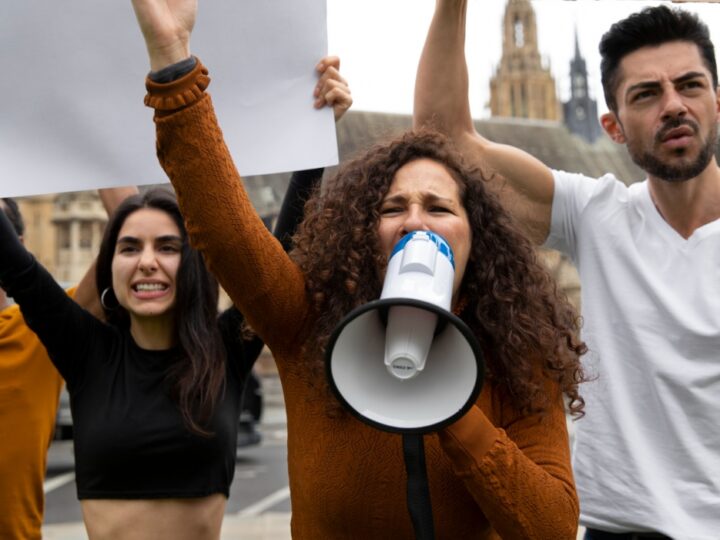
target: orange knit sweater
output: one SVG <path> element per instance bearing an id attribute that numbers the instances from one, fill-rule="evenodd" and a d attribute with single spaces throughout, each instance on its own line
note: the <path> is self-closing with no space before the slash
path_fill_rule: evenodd
<path id="1" fill-rule="evenodd" d="M 256 331 L 273 351 L 284 391 L 288 423 L 288 458 L 292 511 L 292 537 L 311 540 L 336 539 L 413 538 L 413 531 L 405 501 L 405 473 L 400 436 L 378 431 L 347 415 L 332 419 L 327 413 L 327 394 L 313 377 L 301 350 L 313 323 L 305 293 L 303 275 L 255 213 L 223 140 L 206 87 L 209 81 L 206 70 L 199 64 L 190 74 L 174 82 L 160 85 L 147 80 L 147 104 L 156 109 L 158 155 L 177 192 L 193 245 L 204 253 L 208 265 Z M 578 518 L 578 505 L 571 471 L 565 418 L 561 396 L 545 417 L 519 415 L 499 390 L 487 384 L 471 412 L 441 433 L 425 436 L 426 457 L 436 531 L 438 539 L 575 539 Z"/>
<path id="2" fill-rule="evenodd" d="M 46 350 L 34 332 L 27 325 L 17 305 L 0 311 L 0 439 L 2 446 L 0 453 L 0 538 L 4 540 L 40 540 L 43 519 L 44 499 L 43 487 L 48 451 L 54 428 L 59 396 L 63 383 L 61 376 L 51 362 Z"/>

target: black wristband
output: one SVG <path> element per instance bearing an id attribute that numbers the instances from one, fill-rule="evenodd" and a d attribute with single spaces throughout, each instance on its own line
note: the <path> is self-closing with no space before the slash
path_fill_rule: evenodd
<path id="1" fill-rule="evenodd" d="M 157 71 L 151 71 L 148 75 L 149 79 L 156 83 L 164 84 L 172 82 L 180 78 L 193 70 L 197 63 L 197 59 L 193 56 L 165 67 Z"/>

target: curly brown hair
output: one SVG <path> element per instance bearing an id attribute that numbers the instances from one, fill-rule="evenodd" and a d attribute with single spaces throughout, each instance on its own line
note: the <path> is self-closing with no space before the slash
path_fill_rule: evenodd
<path id="1" fill-rule="evenodd" d="M 455 180 L 473 232 L 470 257 L 460 288 L 463 307 L 460 317 L 475 334 L 485 352 L 486 378 L 505 391 L 514 406 L 522 413 L 542 412 L 553 397 L 544 393 L 545 378 L 555 381 L 568 400 L 571 413 L 582 417 L 584 404 L 577 387 L 585 378 L 579 358 L 588 349 L 578 338 L 579 316 L 538 261 L 535 249 L 527 238 L 521 234 L 495 196 L 485 186 L 486 179 L 480 170 L 467 165 L 445 136 L 429 130 L 407 133 L 387 143 L 374 146 L 367 153 L 342 165 L 321 194 L 319 190 L 307 201 L 304 220 L 294 238 L 295 248 L 291 254 L 305 274 L 308 297 L 316 317 L 310 357 L 317 358 L 316 371 L 322 371 L 322 353 L 334 328 L 351 310 L 380 296 L 388 257 L 379 247 L 378 229 L 381 205 L 398 170 L 407 163 L 422 158 L 428 158 L 444 165 Z"/>

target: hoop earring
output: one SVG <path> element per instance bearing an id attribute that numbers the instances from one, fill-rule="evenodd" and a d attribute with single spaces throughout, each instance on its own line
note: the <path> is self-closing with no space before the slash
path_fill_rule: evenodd
<path id="1" fill-rule="evenodd" d="M 113 292 L 111 287 L 106 287 L 102 292 L 100 298 L 100 302 L 103 308 L 107 311 L 114 311 L 119 306 L 119 302 L 117 305 L 113 306 L 108 305 L 106 301 L 106 297 L 109 293 L 113 293 Z M 116 301 L 117 303 L 117 298 Z"/>

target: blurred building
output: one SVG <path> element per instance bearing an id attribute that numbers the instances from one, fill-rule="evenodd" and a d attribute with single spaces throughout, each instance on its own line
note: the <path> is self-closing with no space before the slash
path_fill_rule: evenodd
<path id="1" fill-rule="evenodd" d="M 557 98 L 555 81 L 548 66 L 543 64 L 538 47 L 538 37 L 536 16 L 529 0 L 508 0 L 503 21 L 502 57 L 494 75 L 490 82 L 490 108 L 492 117 L 512 117 L 560 121 L 562 112 Z"/>
<path id="2" fill-rule="evenodd" d="M 83 276 L 92 263 L 99 249 L 107 217 L 104 209 L 96 193 L 91 192 L 62 193 L 56 197 L 52 216 L 52 220 L 55 230 L 55 260 L 56 264 L 55 277 L 62 282 L 77 283 Z"/>
<path id="3" fill-rule="evenodd" d="M 93 261 L 98 251 L 107 217 L 96 192 L 77 192 L 21 198 L 17 198 L 26 226 L 24 237 L 25 245 L 52 274 L 59 281 L 65 284 L 77 283 L 83 276 Z"/>
<path id="4" fill-rule="evenodd" d="M 564 121 L 569 131 L 580 136 L 589 142 L 593 142 L 603 136 L 603 131 L 598 120 L 597 102 L 589 95 L 588 73 L 585 60 L 581 54 L 576 31 L 575 40 L 575 54 L 570 65 L 570 80 L 571 96 L 569 100 L 563 103 Z"/>
<path id="5" fill-rule="evenodd" d="M 42 195 L 31 197 L 17 198 L 18 205 L 23 216 L 25 225 L 24 240 L 26 246 L 51 273 L 55 275 L 56 269 L 55 251 L 56 241 L 55 229 L 52 225 L 52 217 L 56 195 Z"/>

